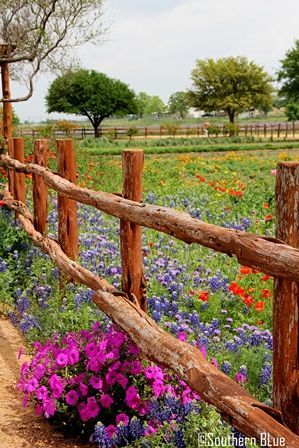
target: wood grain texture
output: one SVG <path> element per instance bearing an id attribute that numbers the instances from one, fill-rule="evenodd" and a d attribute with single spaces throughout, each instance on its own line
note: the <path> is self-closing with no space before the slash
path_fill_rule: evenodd
<path id="1" fill-rule="evenodd" d="M 33 185 L 33 193 L 34 215 L 34 226 L 36 230 L 43 234 L 43 235 L 47 233 L 48 204 L 48 188 L 41 176 L 34 173 L 32 177 Z M 36 140 L 34 147 L 34 160 L 35 164 L 43 167 L 47 167 L 48 159 L 48 142 L 45 138 L 41 140 Z"/>
<path id="2" fill-rule="evenodd" d="M 299 293 L 298 283 L 285 279 L 276 279 L 275 286 L 273 309 L 273 402 L 275 407 L 280 410 L 288 427 L 298 434 L 299 430 L 299 398 L 296 390 L 299 378 L 299 338 L 298 315 Z M 276 236 L 295 248 L 299 248 L 299 162 L 284 162 L 278 164 L 276 178 Z"/>
<path id="3" fill-rule="evenodd" d="M 26 203 L 26 193 L 25 174 L 21 173 L 15 172 L 14 181 L 14 193 L 13 195 L 15 199 L 21 201 L 21 202 Z M 13 151 L 15 159 L 22 163 L 24 163 L 24 140 L 25 139 L 17 137 L 19 138 L 13 138 Z"/>
<path id="4" fill-rule="evenodd" d="M 77 203 L 75 200 L 69 199 L 66 195 L 58 194 L 58 240 L 63 250 L 71 259 L 76 260 L 78 256 L 79 244 L 78 233 L 77 210 Z M 72 139 L 56 141 L 57 153 L 57 158 L 58 172 L 61 177 L 74 184 L 76 181 L 76 175 L 77 171 L 76 158 Z"/>
<path id="5" fill-rule="evenodd" d="M 142 230 L 141 226 L 125 220 L 120 220 L 120 240 L 121 254 L 122 276 L 122 290 L 127 293 L 129 297 L 134 295 L 141 308 L 146 312 L 147 306 L 145 288 L 145 280 L 143 270 L 142 243 Z M 135 149 L 128 149 L 123 151 L 122 156 L 123 187 L 122 194 L 123 198 L 138 202 L 142 201 L 142 177 L 144 162 L 144 154 L 143 150 Z"/>

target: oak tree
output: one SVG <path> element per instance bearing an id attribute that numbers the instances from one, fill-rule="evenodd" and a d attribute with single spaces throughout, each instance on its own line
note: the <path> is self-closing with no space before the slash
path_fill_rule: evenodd
<path id="1" fill-rule="evenodd" d="M 116 79 L 109 78 L 106 74 L 92 70 L 82 69 L 70 70 L 53 81 L 49 88 L 46 100 L 48 112 L 57 112 L 81 115 L 86 116 L 90 121 L 94 129 L 95 137 L 100 137 L 99 129 L 101 122 L 113 114 L 118 114 L 135 113 L 137 110 L 135 94 L 126 84 Z"/>
<path id="2" fill-rule="evenodd" d="M 188 93 L 189 102 L 191 106 L 208 112 L 221 111 L 225 111 L 227 114 L 231 123 L 234 123 L 236 115 L 251 108 L 262 108 L 270 106 L 272 102 L 271 94 L 272 90 L 271 79 L 261 66 L 249 61 L 244 57 L 227 57 L 229 58 L 197 60 L 196 65 L 191 74 L 191 78 L 193 82 L 193 87 Z"/>

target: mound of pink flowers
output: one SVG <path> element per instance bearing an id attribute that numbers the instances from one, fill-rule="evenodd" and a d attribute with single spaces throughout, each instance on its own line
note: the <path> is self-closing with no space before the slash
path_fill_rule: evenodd
<path id="1" fill-rule="evenodd" d="M 83 330 L 77 333 L 70 333 L 61 337 L 57 335 L 44 344 L 36 342 L 34 344 L 35 353 L 31 363 L 23 363 L 19 387 L 24 395 L 24 406 L 29 401 L 34 401 L 37 414 L 50 418 L 56 423 L 63 425 L 71 430 L 76 429 L 90 437 L 96 425 L 99 421 L 106 429 L 107 436 L 112 438 L 116 432 L 119 425 L 127 425 L 132 419 L 145 421 L 150 418 L 149 426 L 153 432 L 160 422 L 155 422 L 151 410 L 151 404 L 161 402 L 167 397 L 171 397 L 185 405 L 199 398 L 186 384 L 167 371 L 143 359 L 137 346 L 123 333 L 113 325 L 105 332 L 97 322 L 90 331 Z"/>

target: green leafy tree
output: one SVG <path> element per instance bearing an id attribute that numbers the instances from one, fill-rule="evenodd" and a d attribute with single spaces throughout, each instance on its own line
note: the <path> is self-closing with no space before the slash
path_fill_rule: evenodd
<path id="1" fill-rule="evenodd" d="M 113 114 L 118 114 L 135 113 L 137 110 L 135 94 L 126 84 L 118 80 L 110 78 L 106 75 L 92 70 L 78 69 L 74 71 L 69 71 L 54 80 L 50 86 L 46 98 L 47 108 L 48 112 L 54 112 L 71 113 L 86 116 L 90 121 L 94 129 L 95 137 L 100 137 L 99 128 L 102 121 Z"/>
<path id="2" fill-rule="evenodd" d="M 143 118 L 146 108 L 149 103 L 152 97 L 145 92 L 141 92 L 136 96 L 137 106 L 137 112 L 140 118 Z"/>
<path id="3" fill-rule="evenodd" d="M 185 117 L 188 111 L 188 101 L 186 92 L 180 91 L 174 93 L 169 97 L 168 104 L 168 109 L 170 113 L 174 114 L 178 114 L 178 115 L 181 119 Z"/>
<path id="4" fill-rule="evenodd" d="M 160 115 L 164 112 L 166 111 L 166 106 L 162 99 L 158 96 L 151 96 L 144 110 L 144 115 L 148 115 L 155 114 Z"/>
<path id="5" fill-rule="evenodd" d="M 201 60 L 197 60 L 196 65 L 191 74 L 191 78 L 193 82 L 193 88 L 188 93 L 189 104 L 194 107 L 209 112 L 218 111 L 222 110 L 226 112 L 231 123 L 234 123 L 236 115 L 251 108 L 263 108 L 271 105 L 272 101 L 271 95 L 272 91 L 271 79 L 264 69 L 253 62 L 249 62 L 246 57 L 229 57 L 216 60 L 211 59 Z"/>
<path id="6" fill-rule="evenodd" d="M 296 103 L 292 102 L 287 105 L 286 110 L 285 112 L 288 119 L 288 121 L 294 121 L 299 120 L 299 102 Z"/>
<path id="7" fill-rule="evenodd" d="M 279 95 L 286 103 L 294 103 L 299 102 L 299 39 L 295 41 L 295 45 L 286 53 L 285 58 L 281 60 L 281 67 L 277 73 L 277 77 L 278 81 L 282 83 L 279 91 Z"/>

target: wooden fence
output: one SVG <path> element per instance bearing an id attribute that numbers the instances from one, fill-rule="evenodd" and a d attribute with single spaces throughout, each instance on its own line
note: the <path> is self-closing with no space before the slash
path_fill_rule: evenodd
<path id="1" fill-rule="evenodd" d="M 162 125 L 142 127 L 136 126 L 132 122 L 132 126 L 120 127 L 100 127 L 99 136 L 115 139 L 142 138 L 146 139 L 153 137 L 159 138 L 170 137 L 228 137 L 230 134 L 229 130 L 224 124 L 218 125 L 210 124 L 210 129 L 207 124 L 184 126 L 176 125 Z M 272 123 L 238 124 L 234 134 L 244 137 L 268 138 L 272 140 L 281 138 L 290 139 L 294 139 L 299 131 L 299 122 L 284 122 L 280 123 Z M 76 139 L 93 138 L 95 133 L 91 127 L 78 127 L 70 131 L 55 129 L 48 131 L 56 138 L 67 138 L 71 137 Z M 15 131 L 19 136 L 30 136 L 33 138 L 40 138 L 45 131 L 41 128 L 36 127 L 36 129 L 24 129 L 20 128 Z M 130 138 L 130 131 L 134 129 L 132 136 Z"/>
<path id="2" fill-rule="evenodd" d="M 61 271 L 74 280 L 91 288 L 94 292 L 93 300 L 96 305 L 124 330 L 149 358 L 170 368 L 176 373 L 207 402 L 215 405 L 222 414 L 228 418 L 231 424 L 246 435 L 260 439 L 262 434 L 267 433 L 270 447 L 281 437 L 287 447 L 299 447 L 298 426 L 298 314 L 299 250 L 287 244 L 298 245 L 293 235 L 299 231 L 295 225 L 298 221 L 299 163 L 280 163 L 277 172 L 277 210 L 278 228 L 289 230 L 277 232 L 281 240 L 223 228 L 194 219 L 187 214 L 163 207 L 140 203 L 141 177 L 143 154 L 141 150 L 125 150 L 123 156 L 123 197 L 76 186 L 72 177 L 75 166 L 71 140 L 57 142 L 59 175 L 46 168 L 47 141 L 41 140 L 35 143 L 35 163 L 24 163 L 20 149 L 23 145 L 21 139 L 14 139 L 9 146 L 10 154 L 1 156 L 0 164 L 9 171 L 10 192 L 6 190 L 3 197 L 8 208 L 16 211 L 19 220 L 30 237 L 43 251 L 50 255 Z M 189 244 L 196 243 L 237 257 L 240 263 L 260 269 L 276 278 L 274 308 L 274 409 L 259 402 L 243 388 L 207 361 L 196 348 L 175 338 L 160 328 L 146 313 L 146 303 L 141 252 L 141 226 L 148 227 L 171 235 Z M 122 290 L 118 290 L 106 281 L 81 266 L 75 261 L 78 249 L 78 231 L 70 228 L 69 223 L 76 227 L 76 202 L 90 205 L 121 219 L 121 251 L 123 271 Z M 63 201 L 59 200 L 59 244 L 46 236 L 47 186 L 56 190 Z M 33 174 L 34 219 L 21 197 L 25 198 L 24 174 Z M 287 313 L 281 307 L 281 300 L 287 307 Z M 68 162 L 71 158 L 72 164 L 69 172 Z"/>

